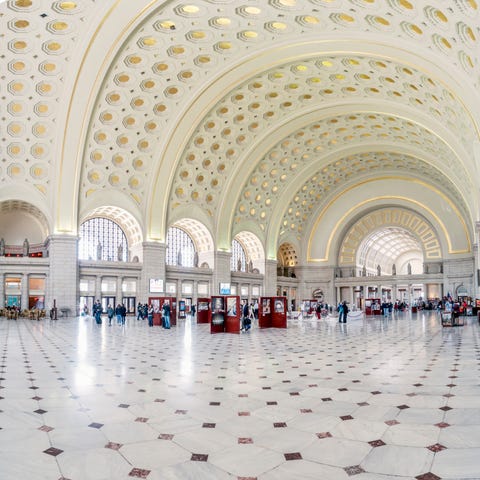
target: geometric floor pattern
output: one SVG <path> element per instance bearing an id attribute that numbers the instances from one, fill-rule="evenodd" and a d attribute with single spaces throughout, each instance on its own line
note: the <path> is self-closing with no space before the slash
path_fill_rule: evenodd
<path id="1" fill-rule="evenodd" d="M 152 480 L 255 480 L 388 480 L 480 479 L 480 357 L 479 326 L 476 317 L 468 317 L 464 327 L 443 328 L 435 311 L 413 314 L 401 314 L 392 318 L 375 317 L 339 324 L 334 318 L 289 321 L 287 330 L 253 328 L 249 333 L 210 335 L 209 325 L 197 325 L 188 318 L 169 330 L 148 326 L 146 322 L 128 319 L 125 326 L 96 325 L 92 317 L 34 321 L 0 319 L 0 480 L 130 480 L 137 478 Z"/>

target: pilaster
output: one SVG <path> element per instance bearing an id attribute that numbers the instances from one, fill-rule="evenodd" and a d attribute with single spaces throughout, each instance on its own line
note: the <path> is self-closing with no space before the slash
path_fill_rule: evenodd
<path id="1" fill-rule="evenodd" d="M 223 251 L 216 251 L 214 259 L 215 259 L 215 266 L 212 279 L 213 284 L 211 290 L 211 295 L 218 295 L 220 283 L 231 283 L 231 271 L 230 267 L 231 257 L 231 253 Z"/>
<path id="2" fill-rule="evenodd" d="M 277 260 L 268 260 L 268 258 L 265 262 L 264 290 L 264 296 L 275 296 L 277 292 Z"/>
<path id="3" fill-rule="evenodd" d="M 150 279 L 163 279 L 165 289 L 166 275 L 166 244 L 157 242 L 145 242 L 142 244 L 143 250 L 143 263 L 140 282 L 137 297 L 137 302 L 146 303 L 150 294 Z"/>
<path id="4" fill-rule="evenodd" d="M 49 274 L 45 303 L 46 306 L 53 305 L 55 299 L 57 308 L 66 308 L 70 309 L 72 315 L 75 315 L 77 310 L 78 286 L 79 282 L 78 275 L 78 237 L 69 235 L 53 235 L 47 238 L 47 249 L 50 262 Z"/>

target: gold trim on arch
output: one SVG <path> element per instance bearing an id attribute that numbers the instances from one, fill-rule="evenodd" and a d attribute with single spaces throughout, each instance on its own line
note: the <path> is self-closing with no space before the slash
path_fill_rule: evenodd
<path id="1" fill-rule="evenodd" d="M 308 254 L 307 261 L 312 262 L 328 262 L 329 254 L 334 237 L 340 226 L 349 215 L 358 208 L 375 201 L 380 200 L 402 200 L 422 208 L 428 212 L 438 223 L 447 241 L 449 254 L 461 254 L 471 252 L 471 242 L 467 227 L 463 218 L 456 207 L 447 196 L 437 189 L 432 187 L 424 182 L 417 179 L 411 179 L 404 177 L 393 176 L 391 177 L 380 177 L 355 184 L 334 197 L 326 206 L 316 220 L 312 232 L 317 231 L 318 225 L 325 213 L 332 205 L 337 200 L 346 193 L 361 185 L 376 181 L 393 179 L 398 180 L 408 180 L 419 184 L 433 191 L 442 197 L 452 208 L 463 226 L 465 236 L 468 242 L 469 248 L 462 250 L 452 250 L 452 243 L 446 227 L 437 215 L 428 207 L 422 203 L 407 197 L 399 196 L 379 196 L 369 199 L 357 204 L 346 212 L 337 222 L 331 232 L 327 243 L 326 254 L 325 258 L 311 258 L 310 255 L 312 239 L 312 233 L 309 238 L 307 249 Z"/>

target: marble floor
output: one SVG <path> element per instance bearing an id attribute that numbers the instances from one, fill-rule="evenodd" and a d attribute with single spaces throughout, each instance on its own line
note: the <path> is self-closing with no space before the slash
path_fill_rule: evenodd
<path id="1" fill-rule="evenodd" d="M 209 334 L 209 325 L 197 325 L 188 319 L 172 329 L 149 328 L 146 322 L 129 319 L 126 326 L 96 325 L 91 317 L 36 321 L 0 319 L 0 480 L 95 480 L 145 478 L 149 480 L 230 479 L 254 480 L 312 479 L 395 480 L 480 479 L 480 360 L 479 327 L 476 317 L 469 317 L 464 327 L 442 328 L 438 314 L 429 312 L 390 318 L 373 317 L 340 324 L 334 318 L 290 321 L 287 330 L 257 329 L 241 334 Z"/>

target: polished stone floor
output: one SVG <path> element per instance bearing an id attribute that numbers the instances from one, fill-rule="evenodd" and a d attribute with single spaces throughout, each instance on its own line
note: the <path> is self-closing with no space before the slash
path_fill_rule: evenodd
<path id="1" fill-rule="evenodd" d="M 0 319 L 0 480 L 95 480 L 145 478 L 149 480 L 229 479 L 288 480 L 292 479 L 331 480 L 480 479 L 480 360 L 479 327 L 476 318 L 470 317 L 464 327 L 442 328 L 436 312 L 387 319 L 376 317 L 339 324 L 334 318 L 290 321 L 287 330 L 254 330 L 238 335 L 224 334 L 210 335 L 209 326 L 192 324 L 189 318 L 170 330 L 147 326 L 145 322 L 129 319 L 126 326 L 96 325 L 92 318 L 32 321 Z"/>

